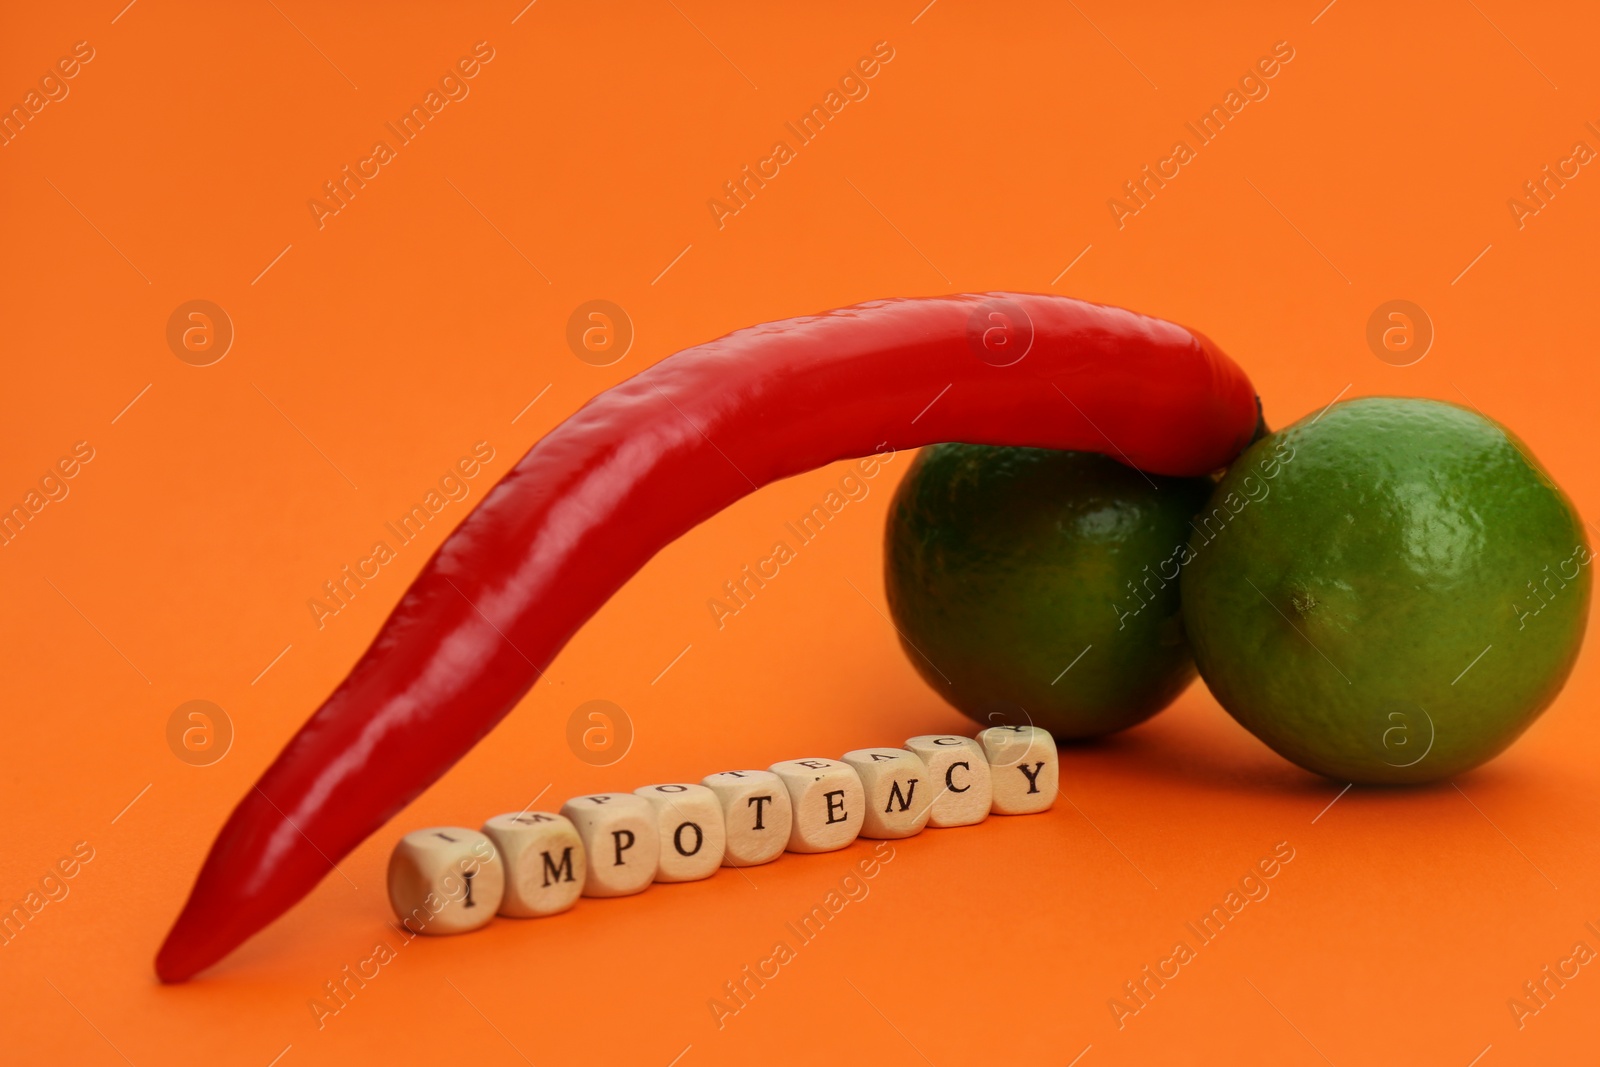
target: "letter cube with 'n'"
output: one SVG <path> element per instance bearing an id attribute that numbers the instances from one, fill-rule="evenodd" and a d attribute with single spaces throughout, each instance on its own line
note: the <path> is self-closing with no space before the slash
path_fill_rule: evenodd
<path id="1" fill-rule="evenodd" d="M 874 748 L 854 750 L 843 755 L 841 760 L 854 769 L 861 779 L 865 801 L 865 808 L 861 836 L 876 839 L 897 839 L 916 835 L 927 825 L 930 815 L 933 790 L 928 767 L 919 756 L 906 749 Z"/>

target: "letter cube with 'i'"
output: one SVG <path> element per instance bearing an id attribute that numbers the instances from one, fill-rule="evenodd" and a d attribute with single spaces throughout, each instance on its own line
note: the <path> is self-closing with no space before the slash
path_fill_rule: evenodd
<path id="1" fill-rule="evenodd" d="M 929 821 L 933 789 L 928 768 L 920 757 L 906 749 L 876 748 L 854 750 L 843 755 L 841 760 L 854 769 L 861 780 L 865 799 L 865 810 L 861 836 L 876 839 L 897 839 L 912 836 L 922 831 Z"/>
<path id="2" fill-rule="evenodd" d="M 715 794 L 703 785 L 684 783 L 668 783 L 641 787 L 634 791 L 652 806 L 655 814 L 659 844 L 659 860 L 655 880 L 659 882 L 686 882 L 710 877 L 721 866 L 725 843 L 725 833 L 721 806 Z"/>
<path id="3" fill-rule="evenodd" d="M 1051 807 L 1057 793 L 1059 772 L 1057 748 L 1049 732 L 1039 727 L 1006 725 L 983 730 L 976 736 L 989 764 L 993 782 L 992 811 L 996 814 L 1025 814 L 1045 811 Z"/>
<path id="4" fill-rule="evenodd" d="M 391 904 L 403 924 L 414 933 L 435 935 L 466 932 L 485 925 L 495 916 L 504 891 L 504 868 L 495 846 L 487 836 L 474 830 L 454 827 L 436 827 L 409 832 L 396 844 L 388 865 L 387 884 Z"/>
<path id="5" fill-rule="evenodd" d="M 632 793 L 602 793 L 574 797 L 563 805 L 560 813 L 572 822 L 583 844 L 587 859 L 587 874 L 582 895 L 589 897 L 617 897 L 638 893 L 649 887 L 657 873 L 660 850 L 660 839 L 655 811 L 649 802 Z"/>
<path id="6" fill-rule="evenodd" d="M 783 783 L 789 794 L 793 815 L 787 850 L 798 853 L 816 853 L 837 850 L 851 843 L 858 835 L 864 820 L 865 797 L 861 781 L 855 770 L 843 762 L 821 758 L 807 758 L 778 762 L 769 768 Z"/>
<path id="7" fill-rule="evenodd" d="M 505 889 L 499 910 L 500 915 L 515 917 L 538 917 L 556 914 L 573 906 L 581 894 L 587 875 L 586 855 L 583 843 L 573 823 L 562 815 L 546 812 L 524 811 L 497 815 L 486 821 L 482 831 L 494 844 L 506 869 Z"/>
<path id="8" fill-rule="evenodd" d="M 721 772 L 706 776 L 701 782 L 712 791 L 721 806 L 726 832 L 725 854 L 722 863 L 727 866 L 751 866 L 766 863 L 780 856 L 788 844 L 792 823 L 792 811 L 789 792 L 780 778 L 768 770 L 738 770 Z"/>
<path id="9" fill-rule="evenodd" d="M 989 762 L 981 745 L 974 739 L 957 735 L 921 735 L 907 740 L 905 747 L 919 756 L 927 766 L 934 789 L 929 825 L 936 827 L 952 827 L 978 824 L 990 815 L 992 800 L 992 780 Z"/>

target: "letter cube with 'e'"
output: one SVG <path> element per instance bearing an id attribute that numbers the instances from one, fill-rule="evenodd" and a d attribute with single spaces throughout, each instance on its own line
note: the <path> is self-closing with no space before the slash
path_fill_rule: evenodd
<path id="1" fill-rule="evenodd" d="M 586 880 L 587 868 L 584 845 L 573 823 L 562 815 L 547 812 L 524 811 L 493 816 L 485 823 L 482 832 L 491 839 L 501 857 L 506 871 L 505 888 L 498 914 L 513 917 L 536 917 L 553 915 L 571 908 L 580 896 Z"/>
<path id="2" fill-rule="evenodd" d="M 989 762 L 981 745 L 972 738 L 956 735 L 920 735 L 907 740 L 905 747 L 919 756 L 927 766 L 930 779 L 934 787 L 929 825 L 936 827 L 952 827 L 978 824 L 990 815 L 992 799 L 992 780 Z"/>
<path id="3" fill-rule="evenodd" d="M 993 782 L 992 811 L 996 814 L 1025 814 L 1045 811 L 1051 807 L 1058 790 L 1059 770 L 1057 748 L 1049 732 L 1039 727 L 1006 725 L 983 730 L 976 736 L 989 764 Z"/>
<path id="4" fill-rule="evenodd" d="M 851 843 L 858 835 L 864 820 L 865 798 L 861 781 L 855 770 L 844 762 L 822 758 L 805 758 L 775 763 L 769 768 L 783 783 L 789 794 L 792 811 L 792 821 L 787 850 L 798 853 L 816 853 L 837 850 Z"/>
<path id="5" fill-rule="evenodd" d="M 706 776 L 701 782 L 712 791 L 721 806 L 726 832 L 725 854 L 722 863 L 727 866 L 751 866 L 766 863 L 780 856 L 788 844 L 792 823 L 792 811 L 789 792 L 780 778 L 768 770 L 738 770 L 721 772 Z"/>
<path id="6" fill-rule="evenodd" d="M 919 756 L 905 749 L 874 748 L 854 750 L 840 757 L 860 776 L 864 793 L 865 807 L 861 836 L 874 839 L 897 839 L 912 836 L 922 831 L 929 821 L 933 791 L 928 768 Z"/>
<path id="7" fill-rule="evenodd" d="M 500 905 L 504 888 L 504 868 L 496 848 L 488 836 L 473 830 L 454 827 L 437 827 L 413 831 L 403 836 L 392 851 L 387 874 L 388 894 L 396 914 L 411 932 L 431 935 L 460 933 L 476 929 L 491 921 Z"/>
<path id="8" fill-rule="evenodd" d="M 573 797 L 563 805 L 560 813 L 572 822 L 583 844 L 587 860 L 587 874 L 582 895 L 589 897 L 616 897 L 638 893 L 649 887 L 657 873 L 660 848 L 660 841 L 655 811 L 649 802 L 632 793 L 603 793 Z"/>
<path id="9" fill-rule="evenodd" d="M 724 856 L 725 834 L 721 804 L 713 791 L 701 784 L 668 783 L 639 787 L 634 793 L 646 800 L 654 809 L 659 845 L 659 860 L 655 880 L 659 882 L 686 882 L 710 877 L 721 865 Z"/>

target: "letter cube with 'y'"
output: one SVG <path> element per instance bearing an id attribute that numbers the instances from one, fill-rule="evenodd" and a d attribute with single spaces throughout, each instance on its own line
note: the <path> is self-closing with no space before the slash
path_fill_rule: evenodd
<path id="1" fill-rule="evenodd" d="M 386 875 L 390 902 L 405 926 L 416 934 L 453 934 L 477 929 L 492 920 L 501 902 L 504 888 L 504 868 L 492 840 L 475 830 L 452 827 L 437 827 L 414 831 L 403 836 L 392 853 Z"/>
<path id="2" fill-rule="evenodd" d="M 1057 749 L 1050 732 L 1038 727 L 1007 725 L 982 730 L 977 736 L 989 764 L 993 782 L 992 811 L 996 814 L 1021 814 L 1041 812 L 1051 808 L 1057 792 L 1059 772 Z"/>
<path id="3" fill-rule="evenodd" d="M 654 809 L 658 829 L 659 859 L 655 880 L 659 882 L 683 882 L 707 878 L 720 867 L 724 856 L 725 832 L 721 805 L 713 791 L 703 785 L 683 783 L 669 783 L 639 787 L 634 793 L 645 799 Z"/>
<path id="4" fill-rule="evenodd" d="M 766 863 L 780 856 L 788 844 L 792 823 L 792 811 L 789 793 L 781 779 L 770 771 L 756 770 L 739 770 L 715 773 L 704 778 L 701 783 L 712 791 L 721 806 L 726 832 L 726 845 L 723 864 L 727 866 L 752 866 Z"/>
<path id="5" fill-rule="evenodd" d="M 905 749 L 877 748 L 855 750 L 843 754 L 842 761 L 854 769 L 861 780 L 865 799 L 865 810 L 861 836 L 876 839 L 897 839 L 912 836 L 922 831 L 929 821 L 933 791 L 928 768 L 919 756 Z"/>
<path id="6" fill-rule="evenodd" d="M 843 762 L 821 758 L 806 758 L 779 762 L 772 765 L 769 770 L 782 781 L 789 794 L 792 811 L 792 822 L 787 850 L 798 853 L 816 853 L 837 850 L 851 843 L 858 835 L 864 820 L 864 794 L 861 781 L 855 770 Z"/>
<path id="7" fill-rule="evenodd" d="M 505 890 L 499 909 L 501 915 L 513 917 L 536 917 L 556 914 L 573 906 L 582 892 L 587 872 L 585 848 L 574 825 L 564 816 L 547 812 L 525 811 L 494 816 L 485 823 L 482 832 L 492 840 L 506 869 Z"/>
<path id="8" fill-rule="evenodd" d="M 581 894 L 588 897 L 617 897 L 641 892 L 653 882 L 658 868 L 660 841 L 655 811 L 649 802 L 631 793 L 604 793 L 573 797 L 563 805 L 560 813 L 572 822 L 583 844 L 587 859 L 587 877 Z"/>
<path id="9" fill-rule="evenodd" d="M 929 825 L 936 827 L 950 827 L 970 825 L 984 821 L 990 813 L 992 798 L 992 780 L 989 763 L 982 746 L 974 739 L 957 735 L 921 735 L 907 740 L 905 747 L 919 756 L 927 766 L 931 782 L 934 788 Z"/>

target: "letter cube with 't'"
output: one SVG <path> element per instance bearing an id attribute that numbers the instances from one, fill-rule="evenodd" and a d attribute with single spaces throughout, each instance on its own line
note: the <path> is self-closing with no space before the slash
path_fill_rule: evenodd
<path id="1" fill-rule="evenodd" d="M 726 843 L 723 864 L 727 866 L 751 866 L 766 863 L 780 856 L 788 844 L 792 823 L 792 810 L 789 792 L 777 775 L 765 770 L 739 770 L 721 772 L 706 776 L 701 782 L 712 791 L 721 806 L 726 832 Z"/>

